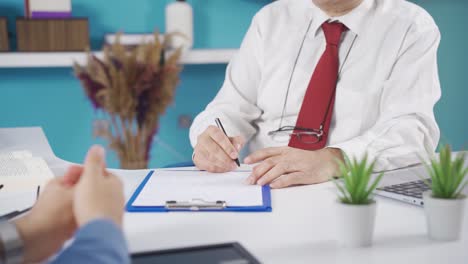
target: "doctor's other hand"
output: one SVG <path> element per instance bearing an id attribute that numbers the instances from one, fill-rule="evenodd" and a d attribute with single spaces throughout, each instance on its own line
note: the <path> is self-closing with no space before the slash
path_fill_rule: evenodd
<path id="1" fill-rule="evenodd" d="M 309 184 L 314 184 L 328 181 L 331 177 L 339 175 L 339 167 L 337 161 L 339 160 L 343 161 L 343 155 L 340 149 L 331 148 L 327 148 L 315 151 L 311 151 L 287 147 L 273 147 L 263 149 L 255 152 L 245 158 L 244 162 L 248 164 L 261 163 L 254 167 L 251 175 L 246 181 L 250 184 L 264 185 L 269 184 L 273 188 L 282 188 L 294 185 Z"/>
<path id="2" fill-rule="evenodd" d="M 119 226 L 121 226 L 124 212 L 124 201 L 123 186 L 120 180 L 114 175 L 106 171 L 105 166 L 105 150 L 100 146 L 93 146 L 89 150 L 84 163 L 83 172 L 76 185 L 76 189 L 73 207 L 76 220 L 78 226 L 82 226 L 91 221 L 104 218 L 112 221 Z"/>
<path id="3" fill-rule="evenodd" d="M 219 173 L 231 171 L 237 168 L 237 166 L 234 160 L 238 158 L 239 152 L 242 148 L 245 142 L 242 136 L 231 137 L 227 137 L 222 130 L 215 126 L 209 126 L 203 133 L 198 136 L 197 143 L 194 149 L 193 161 L 198 169 Z"/>

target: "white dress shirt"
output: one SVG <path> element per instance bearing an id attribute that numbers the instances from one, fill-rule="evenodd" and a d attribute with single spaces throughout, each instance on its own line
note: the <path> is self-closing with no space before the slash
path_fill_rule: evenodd
<path id="1" fill-rule="evenodd" d="M 403 0 L 365 0 L 356 8 L 344 16 L 331 18 L 309 0 L 281 0 L 266 6 L 256 14 L 239 50 L 228 66 L 224 84 L 212 102 L 195 119 L 190 130 L 191 145 L 196 146 L 197 136 L 214 123 L 215 117 L 220 117 L 229 136 L 242 135 L 248 142 L 248 152 L 271 146 L 286 146 L 288 142 L 276 142 L 266 133 L 279 128 L 289 81 L 290 85 L 282 126 L 295 125 L 309 81 L 326 44 L 321 24 L 329 20 L 336 20 L 344 24 L 349 30 L 342 36 L 339 52 L 341 70 L 336 90 L 336 98 L 327 146 L 341 149 L 350 157 L 362 158 L 366 152 L 371 159 L 377 158 L 376 170 L 388 170 L 404 167 L 420 162 L 420 157 L 433 152 L 437 146 L 440 133 L 432 110 L 441 95 L 436 56 L 440 38 L 438 27 L 428 13 L 416 5 Z"/>

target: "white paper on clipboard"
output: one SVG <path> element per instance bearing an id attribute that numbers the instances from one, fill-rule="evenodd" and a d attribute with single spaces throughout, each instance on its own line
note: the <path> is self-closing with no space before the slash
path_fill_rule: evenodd
<path id="1" fill-rule="evenodd" d="M 141 191 L 131 206 L 165 206 L 167 201 L 190 201 L 196 199 L 207 201 L 225 201 L 228 206 L 259 206 L 263 205 L 262 186 L 245 184 L 245 180 L 251 173 L 251 171 L 237 171 L 225 173 L 210 173 L 205 171 L 193 170 L 155 170 L 153 174 Z"/>

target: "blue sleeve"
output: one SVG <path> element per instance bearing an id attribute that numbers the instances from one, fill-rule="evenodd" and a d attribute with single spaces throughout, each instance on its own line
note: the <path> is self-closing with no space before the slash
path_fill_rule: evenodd
<path id="1" fill-rule="evenodd" d="M 49 263 L 54 264 L 60 264 L 64 263 L 68 264 L 81 263 L 106 264 L 125 264 L 130 263 L 129 255 L 127 245 L 123 233 L 112 221 L 103 219 L 93 221 L 80 228 L 75 235 L 75 239 L 71 245 L 65 249 L 54 259 Z"/>

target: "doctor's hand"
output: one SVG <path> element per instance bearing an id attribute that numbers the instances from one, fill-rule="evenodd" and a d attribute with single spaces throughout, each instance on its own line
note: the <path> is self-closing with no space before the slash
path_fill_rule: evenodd
<path id="1" fill-rule="evenodd" d="M 287 147 L 275 147 L 271 148 L 266 148 L 255 152 L 245 158 L 244 162 L 248 164 L 260 163 L 254 167 L 251 176 L 246 180 L 250 184 L 264 185 L 269 184 L 273 188 L 282 188 L 294 185 L 309 184 L 314 184 L 324 182 L 335 176 L 339 175 L 339 168 L 336 160 L 343 160 L 341 150 L 333 148 L 326 148 L 315 151 L 311 151 Z"/>
<path id="2" fill-rule="evenodd" d="M 193 161 L 197 168 L 199 169 L 218 173 L 231 171 L 237 168 L 237 166 L 234 159 L 238 158 L 238 154 L 246 141 L 241 136 L 231 137 L 227 137 L 223 132 L 223 131 L 215 126 L 209 126 L 203 133 L 199 135 L 194 151 Z"/>

